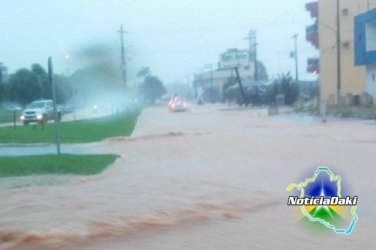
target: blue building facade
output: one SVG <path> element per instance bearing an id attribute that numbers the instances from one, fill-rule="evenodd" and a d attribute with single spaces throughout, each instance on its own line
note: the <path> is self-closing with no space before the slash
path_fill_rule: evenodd
<path id="1" fill-rule="evenodd" d="M 354 33 L 355 59 L 355 65 L 359 65 L 376 64 L 376 47 L 372 47 L 372 42 L 376 44 L 376 40 L 372 41 L 374 35 L 376 39 L 376 8 L 363 14 L 356 16 L 354 20 L 354 29 L 355 35 Z"/>
<path id="2" fill-rule="evenodd" d="M 366 66 L 366 89 L 367 93 L 373 97 L 373 100 L 376 100 L 376 9 L 372 9 L 372 10 L 357 16 L 354 19 L 354 40 L 355 62 L 355 66 Z"/>

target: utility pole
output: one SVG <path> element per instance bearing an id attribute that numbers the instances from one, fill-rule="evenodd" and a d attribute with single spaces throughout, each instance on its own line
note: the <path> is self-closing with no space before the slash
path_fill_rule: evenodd
<path id="1" fill-rule="evenodd" d="M 337 37 L 336 36 L 337 54 L 337 105 L 341 106 L 341 36 L 340 31 L 341 27 L 340 20 L 340 2 L 341 1 L 337 0 L 337 27 L 336 31 Z"/>
<path id="2" fill-rule="evenodd" d="M 294 52 L 295 68 L 295 78 L 296 82 L 297 82 L 299 78 L 298 65 L 298 54 L 297 43 L 297 39 L 298 35 L 296 34 L 292 37 L 294 40 Z"/>
<path id="3" fill-rule="evenodd" d="M 124 88 L 127 87 L 127 82 L 126 65 L 125 51 L 124 44 L 124 37 L 123 37 L 125 33 L 128 33 L 123 29 L 123 25 L 122 24 L 119 31 L 118 31 L 120 35 L 121 49 L 121 62 L 122 80 L 122 85 Z"/>
<path id="4" fill-rule="evenodd" d="M 48 76 L 49 82 L 51 86 L 52 90 L 53 101 L 54 121 L 54 126 L 55 138 L 57 150 L 57 155 L 59 155 L 61 154 L 60 143 L 60 135 L 59 124 L 59 120 L 57 112 L 57 105 L 56 90 L 55 81 L 54 83 L 53 68 L 52 59 L 50 56 L 48 59 Z"/>
<path id="5" fill-rule="evenodd" d="M 254 77 L 254 78 L 257 83 L 258 79 L 258 73 L 257 54 L 257 49 L 258 43 L 257 45 L 256 31 L 254 30 L 250 30 L 247 37 L 245 39 L 249 41 L 249 63 L 253 62 L 255 66 Z"/>
<path id="6" fill-rule="evenodd" d="M 234 68 L 236 75 L 236 77 L 238 82 L 241 95 L 242 99 L 243 99 L 243 103 L 241 104 L 245 104 L 243 105 L 248 106 L 249 102 L 248 104 L 248 99 L 246 97 L 243 86 L 241 80 L 239 72 L 238 67 L 236 67 Z"/>

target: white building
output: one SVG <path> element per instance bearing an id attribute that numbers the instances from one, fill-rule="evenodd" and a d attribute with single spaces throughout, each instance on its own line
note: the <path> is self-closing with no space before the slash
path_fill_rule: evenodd
<path id="1" fill-rule="evenodd" d="M 231 78 L 236 78 L 235 67 L 238 67 L 239 75 L 244 86 L 256 84 L 255 77 L 255 65 L 254 58 L 250 58 L 249 50 L 230 49 L 220 55 L 220 57 L 217 70 L 211 65 L 207 65 L 204 71 L 199 73 L 195 75 L 194 86 L 202 90 L 196 90 L 196 94 L 201 91 L 203 94 L 203 98 L 206 100 L 214 99 L 217 100 L 221 99 L 223 92 L 223 85 Z"/>

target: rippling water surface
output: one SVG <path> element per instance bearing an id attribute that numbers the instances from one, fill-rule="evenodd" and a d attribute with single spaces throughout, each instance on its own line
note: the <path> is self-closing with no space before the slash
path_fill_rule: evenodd
<path id="1" fill-rule="evenodd" d="M 91 177 L 61 177 L 53 176 L 0 179 L 0 249 L 186 249 L 274 249 L 278 247 L 298 247 L 304 243 L 313 246 L 324 243 L 324 248 L 333 248 L 339 244 L 348 249 L 360 246 L 370 250 L 375 244 L 373 240 L 375 213 L 371 206 L 376 200 L 374 192 L 368 188 L 373 186 L 372 176 L 376 174 L 374 163 L 375 143 L 361 143 L 365 140 L 376 140 L 376 128 L 363 123 L 337 121 L 325 124 L 268 118 L 263 110 L 239 110 L 223 111 L 218 106 L 192 107 L 189 113 L 170 114 L 163 108 L 150 108 L 143 111 L 132 138 L 116 138 L 90 145 L 89 150 L 93 153 L 110 152 L 122 155 L 115 164 L 102 174 Z M 315 168 L 319 164 L 330 165 L 351 182 L 353 190 L 359 194 L 359 212 L 360 220 L 355 233 L 347 238 L 312 236 L 297 225 L 295 214 L 286 204 L 288 194 L 286 190 L 287 185 L 300 179 L 301 173 Z"/>

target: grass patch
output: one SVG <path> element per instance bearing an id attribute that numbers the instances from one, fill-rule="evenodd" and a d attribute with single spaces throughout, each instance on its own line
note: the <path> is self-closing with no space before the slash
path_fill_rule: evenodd
<path id="1" fill-rule="evenodd" d="M 120 114 L 111 116 L 79 121 L 65 122 L 60 123 L 60 135 L 62 143 L 83 143 L 99 141 L 107 138 L 121 136 L 127 136 L 131 135 L 134 129 L 139 113 L 132 114 Z M 18 126 L 16 130 L 11 127 L 4 127 L 0 128 L 0 143 L 53 143 L 55 142 L 53 121 L 45 125 L 43 131 L 40 126 L 41 125 Z"/>
<path id="2" fill-rule="evenodd" d="M 63 155 L 49 155 L 6 157 L 0 157 L 0 178 L 7 177 L 15 177 L 35 175 L 46 175 L 50 174 L 67 175 L 94 175 L 100 173 L 114 162 L 118 156 L 114 155 L 71 155 L 65 154 Z"/>

